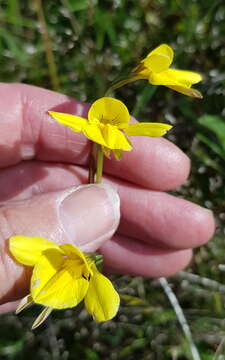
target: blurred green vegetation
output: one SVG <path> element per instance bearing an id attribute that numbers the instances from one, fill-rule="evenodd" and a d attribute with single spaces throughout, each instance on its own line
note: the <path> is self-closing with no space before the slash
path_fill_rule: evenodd
<path id="1" fill-rule="evenodd" d="M 175 192 L 179 196 L 187 198 L 213 210 L 216 214 L 218 226 L 215 238 L 208 245 L 196 250 L 195 258 L 188 270 L 169 279 L 187 318 L 202 360 L 225 360 L 225 347 L 223 343 L 225 336 L 224 285 L 224 274 L 218 265 L 224 263 L 225 243 L 224 231 L 225 209 L 225 60 L 225 4 L 223 0 L 126 0 L 49 0 L 42 3 L 54 56 L 60 91 L 85 101 L 92 101 L 101 96 L 112 81 L 125 74 L 152 48 L 161 43 L 169 43 L 175 50 L 175 67 L 201 72 L 204 77 L 204 82 L 196 87 L 205 95 L 203 100 L 191 99 L 159 86 L 156 92 L 142 80 L 116 91 L 117 96 L 126 102 L 131 112 L 141 120 L 170 121 L 176 128 L 167 136 L 191 157 L 193 164 L 191 177 L 186 184 Z M 56 312 L 48 322 L 35 332 L 29 331 L 36 310 L 28 311 L 21 316 L 5 315 L 1 317 L 0 338 L 0 359 L 62 359 L 113 360 L 117 359 L 170 360 L 191 360 L 191 354 L 174 312 L 157 280 L 123 277 L 115 279 L 118 287 L 125 296 L 119 315 L 115 320 L 105 324 L 95 324 L 83 311 L 77 318 L 72 311 Z M 52 89 L 57 86 L 52 80 L 51 72 L 47 64 L 44 44 L 37 9 L 39 1 L 17 0 L 0 0 L 0 81 L 5 82 L 22 82 Z M 191 273 L 200 275 L 195 279 Z"/>

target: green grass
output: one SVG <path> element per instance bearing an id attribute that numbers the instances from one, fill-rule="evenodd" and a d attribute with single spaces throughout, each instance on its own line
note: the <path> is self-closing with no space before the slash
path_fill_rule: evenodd
<path id="1" fill-rule="evenodd" d="M 44 11 L 56 67 L 52 74 L 46 62 L 46 45 L 39 31 L 38 16 L 35 5 L 38 1 L 0 0 L 0 79 L 4 82 L 22 82 L 48 88 L 56 87 L 53 77 L 57 77 L 60 91 L 85 101 L 92 101 L 101 96 L 112 81 L 128 72 L 140 58 L 146 55 L 149 50 L 161 43 L 171 44 L 176 51 L 175 66 L 201 72 L 204 76 L 204 82 L 197 87 L 204 93 L 204 100 L 193 100 L 160 87 L 155 91 L 142 80 L 116 91 L 117 96 L 126 102 L 131 112 L 140 120 L 161 121 L 166 118 L 173 121 L 175 128 L 169 138 L 180 147 L 191 157 L 193 164 L 192 174 L 188 183 L 174 193 L 212 209 L 216 214 L 218 226 L 215 238 L 206 246 L 196 250 L 194 260 L 187 272 L 176 275 L 170 281 L 185 314 L 202 360 L 225 360 L 225 347 L 222 342 L 225 336 L 224 284 L 225 273 L 219 269 L 219 264 L 224 264 L 225 242 L 224 232 L 225 206 L 225 109 L 224 105 L 225 83 L 225 51 L 224 47 L 225 29 L 225 5 L 223 0 L 182 0 L 128 0 L 110 0 L 106 1 L 78 0 L 44 1 Z M 192 360 L 190 349 L 182 332 L 175 313 L 157 280 L 147 280 L 124 276 L 116 279 L 117 286 L 125 293 L 136 298 L 125 298 L 117 319 L 106 324 L 94 324 L 83 311 L 77 318 L 72 311 L 55 312 L 51 320 L 33 333 L 29 329 L 35 315 L 33 309 L 20 316 L 6 315 L 1 317 L 0 338 L 0 359 L 61 359 L 113 360 L 117 359 L 170 360 Z M 187 273 L 199 274 L 199 278 L 195 278 Z"/>

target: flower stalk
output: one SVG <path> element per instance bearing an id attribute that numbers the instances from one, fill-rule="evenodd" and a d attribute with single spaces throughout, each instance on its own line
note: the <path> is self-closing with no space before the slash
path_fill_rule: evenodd
<path id="1" fill-rule="evenodd" d="M 121 80 L 112 84 L 107 90 L 108 91 L 106 91 L 104 96 L 106 96 L 106 97 L 110 95 L 110 93 L 111 93 L 115 90 L 122 87 L 127 84 L 135 81 L 139 79 L 141 79 L 141 77 L 133 75 L 132 73 L 127 79 Z"/>
<path id="2" fill-rule="evenodd" d="M 88 183 L 91 184 L 95 183 L 96 165 L 96 160 L 97 148 L 98 144 L 94 142 L 92 142 L 92 148 L 90 153 L 89 162 L 89 170 L 88 179 Z"/>
<path id="3" fill-rule="evenodd" d="M 104 160 L 104 156 L 101 145 L 97 145 L 97 162 L 96 177 L 95 182 L 96 184 L 100 184 L 102 180 L 103 166 Z"/>

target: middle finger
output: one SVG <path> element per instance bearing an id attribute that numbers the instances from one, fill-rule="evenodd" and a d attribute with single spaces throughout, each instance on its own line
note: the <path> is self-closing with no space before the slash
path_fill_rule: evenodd
<path id="1" fill-rule="evenodd" d="M 116 187 L 121 199 L 121 220 L 118 232 L 123 235 L 146 243 L 155 248 L 184 249 L 201 245 L 209 240 L 214 231 L 214 221 L 210 211 L 190 202 L 162 192 L 144 189 L 112 177 L 108 177 L 103 180 Z M 75 166 L 37 162 L 27 162 L 1 171 L 0 176 L 0 198 L 1 202 L 22 200 L 37 195 L 51 191 L 61 190 L 74 185 L 78 185 L 86 182 L 87 176 L 87 172 L 85 169 Z"/>

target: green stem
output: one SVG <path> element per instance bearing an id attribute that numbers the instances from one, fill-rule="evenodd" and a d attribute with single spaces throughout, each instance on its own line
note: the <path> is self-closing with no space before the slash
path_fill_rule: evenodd
<path id="1" fill-rule="evenodd" d="M 97 163 L 96 178 L 95 182 L 96 184 L 100 184 L 102 180 L 103 166 L 104 155 L 102 150 L 101 145 L 96 145 L 98 146 L 97 159 Z"/>
<path id="2" fill-rule="evenodd" d="M 94 179 L 95 179 L 96 167 L 96 159 L 98 147 L 97 147 L 98 145 L 97 144 L 93 142 L 92 145 L 92 149 L 90 154 L 89 165 L 89 170 L 88 183 L 90 184 L 95 182 Z"/>
<path id="3" fill-rule="evenodd" d="M 119 81 L 114 84 L 109 88 L 108 89 L 105 94 L 104 96 L 108 96 L 110 93 L 116 89 L 117 89 L 127 84 L 135 81 L 141 79 L 143 79 L 143 77 L 131 75 L 131 77 L 127 79 Z"/>
<path id="4" fill-rule="evenodd" d="M 60 90 L 59 79 L 57 72 L 57 68 L 56 65 L 52 48 L 52 45 L 48 31 L 46 23 L 43 9 L 42 4 L 42 0 L 36 0 L 36 5 L 38 21 L 39 21 L 41 30 L 41 33 L 43 40 L 46 56 L 49 72 L 53 90 L 58 91 Z"/>

